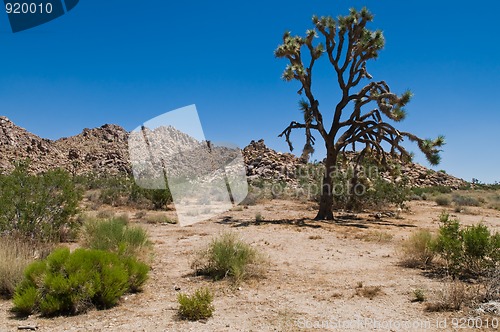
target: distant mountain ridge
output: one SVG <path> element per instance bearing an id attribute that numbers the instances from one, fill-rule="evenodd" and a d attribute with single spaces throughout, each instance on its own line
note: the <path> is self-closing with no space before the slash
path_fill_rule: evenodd
<path id="1" fill-rule="evenodd" d="M 0 174 L 13 170 L 13 161 L 31 160 L 30 169 L 33 173 L 40 173 L 55 168 L 63 168 L 73 174 L 132 174 L 128 144 L 130 133 L 118 125 L 106 124 L 100 127 L 91 129 L 85 128 L 80 134 L 73 136 L 56 140 L 52 140 L 41 138 L 18 126 L 4 116 L 0 116 Z M 252 179 L 259 178 L 280 180 L 292 183 L 297 182 L 294 173 L 298 165 L 302 164 L 300 159 L 291 154 L 277 152 L 267 147 L 263 140 L 253 141 L 246 147 L 242 151 L 247 170 L 247 175 Z M 465 181 L 441 172 L 436 172 L 418 164 L 410 163 L 402 167 L 402 173 L 408 177 L 413 186 L 426 186 L 443 185 L 457 188 L 465 184 Z M 161 127 L 153 130 L 152 134 L 161 135 L 163 131 L 169 131 L 170 136 L 180 141 L 194 146 L 193 151 L 205 142 L 199 142 L 192 137 L 171 127 Z M 220 148 L 216 152 L 227 159 L 230 155 L 230 149 Z M 163 150 L 168 152 L 169 146 Z"/>

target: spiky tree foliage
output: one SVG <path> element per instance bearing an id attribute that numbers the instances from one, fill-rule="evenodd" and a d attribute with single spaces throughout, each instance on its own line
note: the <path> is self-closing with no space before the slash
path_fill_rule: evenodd
<path id="1" fill-rule="evenodd" d="M 307 156 L 314 151 L 313 146 L 316 140 L 312 133 L 318 133 L 324 141 L 327 153 L 320 206 L 316 219 L 333 219 L 332 204 L 332 175 L 335 171 L 338 157 L 348 149 L 358 151 L 358 164 L 368 154 L 377 158 L 382 163 L 386 163 L 387 154 L 406 160 L 411 159 L 411 154 L 401 145 L 405 139 L 416 143 L 432 165 L 438 164 L 440 160 L 439 149 L 445 142 L 442 136 L 433 140 L 420 138 L 411 133 L 399 131 L 391 124 L 404 120 L 406 115 L 405 107 L 412 97 L 411 91 L 407 91 L 400 95 L 393 93 L 385 81 L 373 81 L 366 67 L 368 61 L 377 58 L 385 43 L 382 31 L 368 29 L 365 25 L 373 20 L 373 15 L 365 7 L 360 11 L 351 8 L 349 15 L 335 19 L 329 16 L 323 17 L 313 16 L 312 21 L 314 25 L 313 29 L 307 30 L 305 36 L 292 36 L 290 32 L 285 32 L 282 44 L 275 51 L 275 56 L 289 61 L 281 77 L 286 81 L 298 80 L 302 86 L 298 93 L 306 97 L 299 102 L 304 115 L 304 122 L 293 121 L 279 136 L 284 136 L 291 150 L 294 150 L 289 136 L 294 129 L 305 129 L 306 142 L 303 151 L 303 156 Z M 334 109 L 333 120 L 330 126 L 323 121 L 322 111 L 312 89 L 312 76 L 314 67 L 319 58 L 326 58 L 333 67 L 341 97 Z M 318 37 L 324 42 L 315 42 Z"/>

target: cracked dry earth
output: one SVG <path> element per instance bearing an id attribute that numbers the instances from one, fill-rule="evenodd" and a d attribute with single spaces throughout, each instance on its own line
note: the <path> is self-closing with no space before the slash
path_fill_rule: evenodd
<path id="1" fill-rule="evenodd" d="M 116 210 L 117 213 L 129 213 L 132 222 L 140 225 L 148 231 L 154 244 L 154 255 L 150 278 L 142 293 L 125 296 L 117 307 L 103 311 L 93 310 L 80 316 L 47 318 L 33 316 L 25 320 L 18 320 L 9 313 L 11 301 L 0 300 L 0 331 L 17 331 L 19 326 L 37 326 L 39 331 L 296 331 L 303 330 L 386 331 L 453 331 L 452 318 L 469 317 L 467 312 L 429 313 L 424 311 L 424 304 L 410 302 L 414 289 L 423 289 L 431 300 L 443 287 L 443 282 L 425 276 L 422 270 L 402 268 L 398 264 L 398 248 L 402 240 L 419 228 L 437 229 L 439 213 L 443 210 L 432 202 L 420 201 L 410 203 L 410 211 L 404 212 L 398 218 L 384 217 L 376 219 L 366 214 L 359 214 L 356 219 L 344 219 L 334 223 L 317 222 L 310 220 L 315 216 L 314 204 L 282 200 L 273 200 L 243 209 L 235 209 L 211 220 L 183 228 L 173 225 L 152 225 L 133 218 L 135 210 Z M 227 282 L 214 282 L 194 275 L 190 265 L 195 252 L 205 246 L 213 236 L 228 230 L 233 231 L 265 255 L 269 263 L 264 278 L 247 282 L 235 287 Z M 214 292 L 215 316 L 201 323 L 178 320 L 176 299 L 179 291 L 189 293 L 202 286 L 209 286 Z M 458 216 L 463 224 L 477 223 L 482 220 L 493 229 L 500 230 L 500 215 L 498 211 L 483 209 L 474 214 Z M 358 291 L 361 284 L 363 288 L 379 287 L 380 291 L 371 298 Z M 261 213 L 265 221 L 258 224 L 254 223 L 256 213 Z M 330 324 L 315 329 L 313 324 L 326 321 Z"/>

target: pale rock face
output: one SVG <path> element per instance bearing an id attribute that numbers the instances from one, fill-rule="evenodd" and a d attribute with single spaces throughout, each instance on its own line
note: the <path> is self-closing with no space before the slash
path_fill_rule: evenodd
<path id="1" fill-rule="evenodd" d="M 128 144 L 130 134 L 120 126 L 108 124 L 92 129 L 85 129 L 78 135 L 53 141 L 41 138 L 16 125 L 6 117 L 0 115 L 0 172 L 7 172 L 13 169 L 11 161 L 20 161 L 29 158 L 31 162 L 30 170 L 34 173 L 39 173 L 57 167 L 63 168 L 74 174 L 102 173 L 113 174 L 131 174 Z M 300 169 L 306 166 L 301 159 L 289 153 L 277 152 L 267 147 L 263 140 L 253 141 L 242 150 L 248 178 L 253 181 L 261 179 L 286 182 L 291 185 L 299 185 Z M 465 184 L 464 180 L 439 172 L 432 171 L 421 165 L 411 163 L 401 166 L 401 177 L 407 177 L 412 185 L 419 187 L 441 185 L 457 188 Z M 156 134 L 161 135 L 163 131 L 168 131 L 170 136 L 181 142 L 193 146 L 193 158 L 199 159 L 200 155 L 196 151 L 207 146 L 205 142 L 199 142 L 190 136 L 170 127 L 163 127 L 156 130 Z M 217 147 L 211 150 L 217 159 L 224 162 L 232 157 L 231 148 Z M 382 177 L 390 181 L 395 181 L 389 174 L 381 173 Z M 168 147 L 164 147 L 163 152 L 169 152 Z M 190 161 L 184 155 L 183 160 Z M 203 167 L 202 162 L 198 167 Z"/>

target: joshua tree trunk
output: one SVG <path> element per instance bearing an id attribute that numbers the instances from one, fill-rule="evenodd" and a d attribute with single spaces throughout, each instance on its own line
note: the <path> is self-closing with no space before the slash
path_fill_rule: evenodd
<path id="1" fill-rule="evenodd" d="M 327 145 L 327 155 L 325 163 L 325 173 L 323 179 L 322 189 L 319 207 L 319 210 L 314 220 L 334 220 L 333 211 L 333 176 L 335 172 L 337 165 L 337 159 L 338 153 L 334 149 L 334 147 Z"/>

